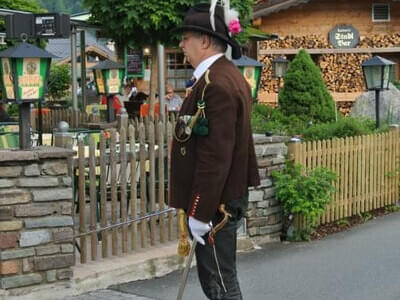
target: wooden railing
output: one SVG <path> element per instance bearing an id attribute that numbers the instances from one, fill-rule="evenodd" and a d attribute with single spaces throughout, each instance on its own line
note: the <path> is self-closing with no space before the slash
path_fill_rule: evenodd
<path id="1" fill-rule="evenodd" d="M 98 260 L 100 251 L 102 258 L 114 256 L 144 248 L 152 247 L 158 244 L 162 244 L 177 238 L 176 230 L 174 225 L 176 221 L 175 211 L 166 207 L 168 194 L 167 189 L 169 157 L 172 134 L 172 122 L 168 121 L 165 127 L 162 121 L 150 122 L 138 121 L 135 125 L 130 125 L 128 129 L 123 128 L 118 132 L 112 129 L 109 134 L 101 132 L 98 146 L 94 136 L 90 136 L 88 145 L 84 145 L 83 140 L 78 141 L 78 155 L 73 164 L 76 183 L 79 212 L 75 226 L 80 259 L 81 264 L 86 263 L 90 252 L 90 260 Z"/>
<path id="2" fill-rule="evenodd" d="M 337 190 L 333 201 L 326 209 L 320 220 L 322 224 L 332 222 L 347 217 L 359 214 L 389 205 L 398 203 L 400 195 L 399 191 L 400 181 L 400 130 L 393 130 L 388 133 L 310 142 L 296 143 L 291 143 L 289 147 L 289 156 L 296 162 L 301 164 L 307 168 L 324 167 L 332 170 L 338 175 L 338 179 L 334 184 Z M 297 226 L 305 223 L 300 217 Z"/>

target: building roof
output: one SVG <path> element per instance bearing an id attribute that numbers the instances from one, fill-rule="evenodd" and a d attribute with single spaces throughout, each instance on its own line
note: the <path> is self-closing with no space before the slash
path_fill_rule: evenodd
<path id="1" fill-rule="evenodd" d="M 310 2 L 312 0 L 263 0 L 265 1 L 260 1 L 254 6 L 253 11 L 253 18 L 257 18 L 267 16 L 273 13 L 279 12 L 279 11 L 288 9 L 288 8 L 299 5 L 301 4 Z"/>
<path id="2" fill-rule="evenodd" d="M 53 54 L 58 57 L 58 59 L 53 60 L 57 62 L 64 61 L 68 61 L 71 56 L 71 39 L 49 39 L 46 48 L 47 51 Z M 107 42 L 107 39 L 100 38 L 98 39 L 92 31 L 85 30 L 86 51 L 90 50 L 98 53 L 106 58 L 113 59 L 116 55 L 106 46 Z M 77 46 L 80 47 L 80 39 L 78 34 L 77 42 Z M 77 51 L 77 56 L 80 56 L 80 50 Z"/>

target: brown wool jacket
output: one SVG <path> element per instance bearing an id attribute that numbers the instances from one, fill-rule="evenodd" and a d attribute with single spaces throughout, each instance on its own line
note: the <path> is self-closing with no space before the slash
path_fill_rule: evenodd
<path id="1" fill-rule="evenodd" d="M 256 186 L 260 183 L 252 135 L 250 123 L 251 105 L 252 101 L 250 88 L 244 78 L 235 65 L 223 56 L 210 67 L 209 78 L 211 82 L 205 89 L 204 98 L 206 105 L 205 111 L 206 117 L 209 121 L 209 131 L 208 136 L 201 136 L 193 134 L 187 142 L 179 142 L 174 138 L 172 142 L 170 180 L 170 206 L 184 209 L 188 215 L 204 222 L 209 222 L 216 214 L 219 204 L 224 203 L 244 197 L 248 192 L 248 186 Z M 179 115 L 194 115 L 197 110 L 197 102 L 201 97 L 206 83 L 204 74 L 195 84 L 191 93 L 183 102 Z"/>

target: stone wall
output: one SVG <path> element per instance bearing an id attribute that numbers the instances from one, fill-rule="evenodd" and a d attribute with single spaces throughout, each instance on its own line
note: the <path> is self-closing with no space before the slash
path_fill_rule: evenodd
<path id="1" fill-rule="evenodd" d="M 263 135 L 254 135 L 255 149 L 258 163 L 261 185 L 255 188 L 251 188 L 249 192 L 249 206 L 247 214 L 247 235 L 255 245 L 273 241 L 279 241 L 282 228 L 282 208 L 275 196 L 275 192 L 271 176 L 272 170 L 280 170 L 283 168 L 287 152 L 287 147 L 284 143 L 288 141 L 288 138 L 279 136 L 267 137 Z"/>
<path id="2" fill-rule="evenodd" d="M 40 147 L 27 151 L 0 151 L 0 294 L 16 295 L 23 292 L 24 287 L 67 280 L 72 277 L 71 267 L 74 263 L 73 226 L 72 209 L 73 209 L 71 177 L 68 173 L 68 158 L 73 155 L 73 151 L 59 148 Z"/>

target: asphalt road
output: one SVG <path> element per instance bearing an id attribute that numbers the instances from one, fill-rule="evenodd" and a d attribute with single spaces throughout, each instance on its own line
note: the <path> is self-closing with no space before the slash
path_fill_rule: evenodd
<path id="1" fill-rule="evenodd" d="M 400 213 L 393 214 L 375 219 L 344 232 L 331 235 L 322 240 L 302 243 L 284 243 L 268 244 L 261 249 L 246 253 L 239 254 L 238 259 L 239 278 L 243 294 L 245 300 L 287 300 L 291 299 L 322 300 L 340 299 L 359 300 L 400 300 Z M 176 298 L 181 272 L 174 272 L 164 277 L 151 280 L 133 282 L 111 287 L 107 292 L 114 292 L 116 297 L 107 299 L 141 299 L 172 300 Z M 205 299 L 198 284 L 196 270 L 192 267 L 183 299 L 188 300 Z M 96 299 L 101 299 L 101 291 L 97 291 Z M 118 294 L 128 298 L 118 298 Z"/>

